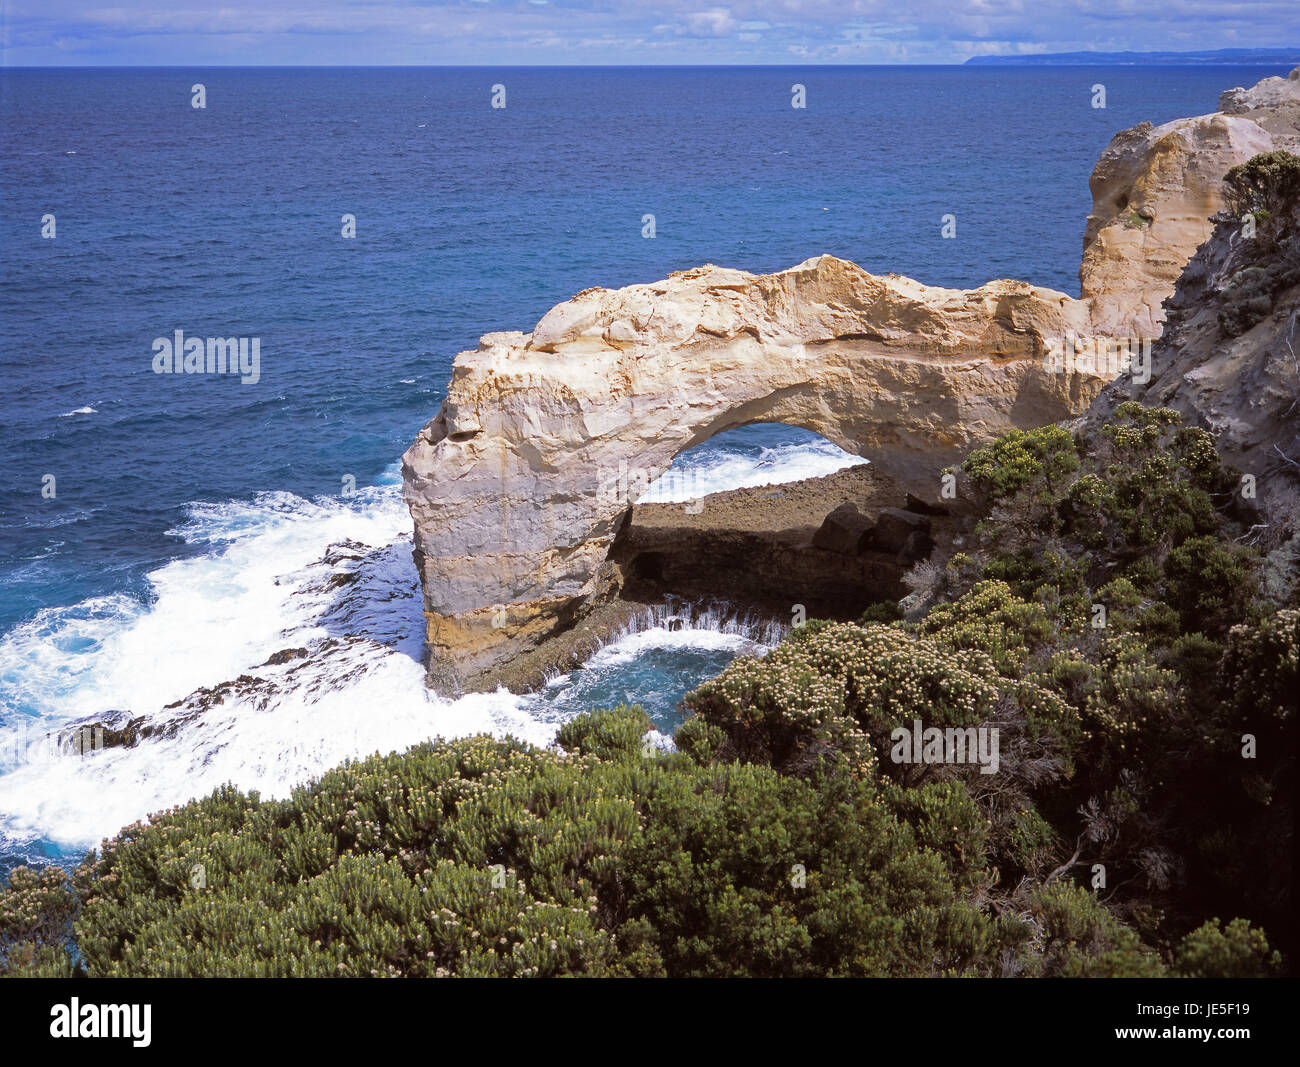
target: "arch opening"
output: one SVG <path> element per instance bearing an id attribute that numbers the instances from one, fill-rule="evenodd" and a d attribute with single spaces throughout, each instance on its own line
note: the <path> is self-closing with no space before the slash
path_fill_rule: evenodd
<path id="1" fill-rule="evenodd" d="M 780 422 L 755 422 L 724 430 L 677 453 L 667 470 L 650 484 L 637 503 L 678 503 L 699 500 L 713 493 L 791 483 L 832 474 L 850 467 L 865 465 L 870 461 L 843 449 L 815 431 Z"/>
<path id="2" fill-rule="evenodd" d="M 606 557 L 621 575 L 623 598 L 640 603 L 711 600 L 789 624 L 801 615 L 853 619 L 872 602 L 898 600 L 904 593 L 901 578 L 907 567 L 930 552 L 931 518 L 918 517 L 918 530 L 908 530 L 903 488 L 866 458 L 847 451 L 814 430 L 784 422 L 756 421 L 720 430 L 680 449 L 663 475 L 636 498 Z"/>

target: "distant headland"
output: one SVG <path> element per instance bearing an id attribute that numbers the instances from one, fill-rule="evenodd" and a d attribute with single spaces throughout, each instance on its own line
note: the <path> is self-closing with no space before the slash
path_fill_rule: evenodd
<path id="1" fill-rule="evenodd" d="M 1185 52 L 1103 52 L 1083 51 L 1079 52 L 976 56 L 967 60 L 964 65 L 979 66 L 1053 66 L 1200 65 L 1251 65 L 1280 64 L 1290 67 L 1300 63 L 1300 47 L 1263 49 L 1235 48 Z"/>

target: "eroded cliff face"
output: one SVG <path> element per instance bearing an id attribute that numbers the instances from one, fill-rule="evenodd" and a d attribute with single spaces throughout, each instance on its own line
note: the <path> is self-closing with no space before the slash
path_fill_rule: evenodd
<path id="1" fill-rule="evenodd" d="M 1286 78 L 1268 77 L 1250 88 L 1233 88 L 1222 93 L 1217 113 L 1172 121 L 1158 127 L 1145 122 L 1117 134 L 1099 159 L 1089 180 L 1094 205 L 1087 221 L 1080 272 L 1081 296 L 1092 305 L 1092 327 L 1098 335 L 1158 338 L 1164 321 L 1163 301 L 1170 296 L 1183 268 L 1211 232 L 1210 218 L 1224 208 L 1221 179 L 1231 167 L 1261 153 L 1277 149 L 1300 150 L 1300 71 L 1299 67 Z"/>
<path id="2" fill-rule="evenodd" d="M 707 265 L 653 284 L 586 292 L 548 312 L 532 333 L 484 336 L 478 351 L 458 356 L 444 408 L 404 455 L 405 494 L 415 522 L 417 560 L 424 585 L 434 680 L 473 685 L 521 646 L 568 624 L 600 588 L 600 568 L 636 494 L 666 470 L 677 453 L 730 428 L 764 420 L 805 427 L 858 454 L 917 495 L 936 497 L 940 468 L 972 445 L 1007 430 L 1062 419 L 1083 411 L 1109 375 L 1052 371 L 1044 360 L 1048 342 L 1087 327 L 1087 307 L 1062 293 L 1017 282 L 995 282 L 973 291 L 940 289 L 895 276 L 877 277 L 846 261 L 824 255 L 782 272 L 762 276 Z"/>
<path id="3" fill-rule="evenodd" d="M 1300 275 L 1300 248 L 1263 252 L 1257 242 L 1243 238 L 1239 222 L 1225 218 L 1189 263 L 1167 305 L 1168 323 L 1153 351 L 1153 373 L 1146 383 L 1123 379 L 1109 385 L 1092 405 L 1087 417 L 1094 425 L 1106 422 L 1120 403 L 1129 399 L 1181 411 L 1187 423 L 1209 429 L 1223 458 L 1253 480 L 1242 498 L 1258 508 L 1260 543 L 1266 548 L 1276 547 L 1300 529 L 1300 286 L 1293 281 L 1263 294 L 1271 310 L 1258 312 L 1258 321 L 1244 331 L 1225 328 L 1224 314 L 1231 288 L 1243 280 L 1243 273 L 1260 269 L 1261 264 L 1289 257 L 1293 276 Z"/>
<path id="4" fill-rule="evenodd" d="M 1091 304 L 1092 330 L 1101 335 L 1153 339 L 1159 336 L 1165 318 L 1162 306 L 1193 253 L 1210 234 L 1209 218 L 1222 209 L 1222 178 L 1231 167 L 1274 147 L 1272 136 L 1250 117 L 1215 114 L 1173 121 L 1157 128 L 1146 122 L 1118 134 L 1102 154 L 1089 180 L 1094 204 L 1086 226 L 1080 276 L 1082 298 Z"/>
<path id="5" fill-rule="evenodd" d="M 1263 79 L 1251 88 L 1238 87 L 1224 91 L 1219 100 L 1219 112 L 1227 115 L 1247 117 L 1256 123 L 1274 138 L 1274 147 L 1294 152 L 1300 149 L 1300 66 L 1285 78 L 1271 77 Z"/>
<path id="6" fill-rule="evenodd" d="M 1118 369 L 1116 362 L 1058 368 L 1046 357 L 1068 337 L 1155 338 L 1161 331 L 1164 301 L 1221 207 L 1219 184 L 1228 168 L 1276 145 L 1293 127 L 1279 120 L 1274 95 L 1292 91 L 1264 84 L 1224 95 L 1229 113 L 1138 127 L 1118 135 L 1096 165 L 1081 273 L 1083 300 L 1023 282 L 995 281 L 970 292 L 931 287 L 897 275 L 877 276 L 827 255 L 766 276 L 709 265 L 617 291 L 591 289 L 552 309 L 530 333 L 495 333 L 455 359 L 447 400 L 402 458 L 426 610 L 430 684 L 445 690 L 493 687 L 503 664 L 576 625 L 617 593 L 622 577 L 609 552 L 639 491 L 664 472 L 678 453 L 727 429 L 759 421 L 784 422 L 818 432 L 923 499 L 935 499 L 940 471 L 974 445 L 1014 428 L 1029 428 L 1081 415 Z"/>
<path id="7" fill-rule="evenodd" d="M 1216 210 L 1189 234 L 1205 231 L 1164 303 L 1165 327 L 1153 347 L 1150 380 L 1120 379 L 1104 390 L 1087 414 L 1090 422 L 1103 423 L 1126 398 L 1180 410 L 1188 422 L 1210 430 L 1224 459 L 1252 477 L 1265 548 L 1284 542 L 1300 528 L 1300 312 L 1300 249 L 1291 237 L 1279 247 L 1262 232 L 1251 239 L 1240 221 L 1226 214 L 1217 182 L 1208 201 Z M 1300 71 L 1299 67 L 1286 78 L 1265 78 L 1253 87 L 1228 89 L 1220 98 L 1220 114 L 1208 119 L 1251 124 L 1259 133 L 1221 125 L 1216 143 L 1221 151 L 1235 138 L 1241 148 L 1260 144 L 1259 152 L 1281 149 L 1300 154 Z M 1216 155 L 1213 148 L 1198 173 L 1211 174 L 1235 154 Z M 1243 301 L 1263 300 L 1263 306 L 1243 322 L 1240 312 Z M 1147 133 L 1144 144 L 1156 140 Z"/>

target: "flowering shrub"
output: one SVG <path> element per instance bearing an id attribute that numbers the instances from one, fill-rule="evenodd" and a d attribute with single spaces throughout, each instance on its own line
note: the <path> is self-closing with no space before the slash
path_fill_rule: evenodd
<path id="1" fill-rule="evenodd" d="M 977 726 L 990 718 L 1002 692 L 993 659 L 981 650 L 949 653 L 933 642 L 884 625 L 838 624 L 805 630 L 762 659 L 741 658 L 686 699 L 688 706 L 727 737 L 717 755 L 765 763 L 786 771 L 811 770 L 820 759 L 846 759 L 855 773 L 866 776 L 882 751 L 888 749 L 891 731 L 920 719 L 928 726 Z"/>
<path id="2" fill-rule="evenodd" d="M 8 970 L 14 973 L 72 972 L 64 942 L 73 912 L 81 968 L 90 975 L 112 976 L 773 975 L 991 973 L 1007 941 L 1004 927 L 973 904 L 974 885 L 982 880 L 981 821 L 960 788 L 892 795 L 842 773 L 809 783 L 761 766 L 709 763 L 640 749 L 647 719 L 638 707 L 580 716 L 562 732 L 574 752 L 482 738 L 417 746 L 404 753 L 346 764 L 275 803 L 229 788 L 129 827 L 92 854 L 70 881 L 57 869 L 18 872 L 3 895 Z"/>
<path id="3" fill-rule="evenodd" d="M 1293 953 L 1294 911 L 1286 852 L 1293 830 L 1300 611 L 1264 600 L 1253 550 L 1234 544 L 1232 519 L 1217 509 L 1231 484 L 1206 433 L 1181 426 L 1176 412 L 1122 404 L 1112 425 L 1078 438 L 1059 428 L 1015 433 L 971 454 L 965 466 L 986 508 L 968 544 L 924 584 L 939 601 L 911 623 L 887 605 L 863 605 L 859 623 L 809 621 L 763 658 L 742 657 L 690 695 L 674 753 L 644 744 L 651 720 L 636 706 L 590 713 L 563 724 L 551 749 L 479 736 L 346 763 L 276 802 L 230 787 L 122 829 L 74 871 L 17 869 L 0 895 L 0 973 L 31 975 L 441 976 L 1256 975 L 1284 968 L 1267 935 Z M 894 761 L 892 731 L 923 727 L 998 730 L 999 765 Z"/>

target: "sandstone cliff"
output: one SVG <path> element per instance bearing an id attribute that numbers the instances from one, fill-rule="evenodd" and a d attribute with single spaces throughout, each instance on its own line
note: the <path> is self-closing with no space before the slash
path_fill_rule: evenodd
<path id="1" fill-rule="evenodd" d="M 405 496 L 415 524 L 415 557 L 424 587 L 431 684 L 444 689 L 492 687 L 505 663 L 575 625 L 618 591 L 624 577 L 609 555 L 639 492 L 666 470 L 676 454 L 730 428 L 765 420 L 811 428 L 848 451 L 869 457 L 875 470 L 923 499 L 935 499 L 940 471 L 975 444 L 1010 429 L 1042 425 L 1082 414 L 1118 368 L 1115 364 L 1056 368 L 1045 357 L 1067 337 L 1155 338 L 1163 326 L 1163 303 L 1221 207 L 1220 182 L 1227 169 L 1300 133 L 1291 104 L 1299 83 L 1294 75 L 1224 94 L 1223 113 L 1124 131 L 1106 148 L 1091 178 L 1093 197 L 1080 272 L 1083 300 L 1022 282 L 997 281 L 967 292 L 933 287 L 899 276 L 876 276 L 826 255 L 774 274 L 757 275 L 710 265 L 615 291 L 591 289 L 552 309 L 531 332 L 486 334 L 476 351 L 457 355 L 445 403 L 403 457 Z"/>
<path id="2" fill-rule="evenodd" d="M 1162 305 L 1194 251 L 1211 235 L 1210 218 L 1223 209 L 1221 178 L 1233 166 L 1270 149 L 1300 150 L 1300 71 L 1297 67 L 1288 78 L 1268 77 L 1250 88 L 1232 88 L 1221 95 L 1218 112 L 1154 126 L 1147 121 L 1117 134 L 1102 154 L 1089 180 L 1094 205 L 1087 221 L 1080 272 L 1081 296 L 1092 305 L 1092 330 L 1101 335 L 1158 338 L 1164 319 Z"/>
<path id="3" fill-rule="evenodd" d="M 1216 114 L 1174 121 L 1155 128 L 1147 122 L 1117 134 L 1098 161 L 1089 181 L 1094 204 L 1087 222 L 1080 272 L 1081 296 L 1092 305 L 1092 329 L 1100 335 L 1151 338 L 1159 336 L 1164 317 L 1162 307 L 1188 260 L 1210 233 L 1209 218 L 1222 209 L 1221 178 L 1231 167 L 1273 147 L 1273 137 L 1250 117 Z"/>
<path id="4" fill-rule="evenodd" d="M 1056 373 L 1044 363 L 1048 342 L 1087 328 L 1087 307 L 1064 294 L 1018 282 L 995 282 L 971 291 L 941 289 L 896 276 L 878 277 L 835 257 L 823 256 L 774 275 L 758 275 L 708 266 L 616 291 L 590 290 L 548 312 L 531 334 L 487 334 L 476 352 L 458 355 L 445 405 L 404 456 L 405 495 L 415 522 L 416 556 L 426 594 L 433 679 L 443 684 L 479 683 L 520 648 L 570 624 L 600 587 L 600 568 L 636 494 L 666 470 L 676 454 L 730 428 L 761 420 L 811 428 L 850 452 L 869 456 L 877 469 L 922 496 L 936 497 L 940 468 L 975 443 L 1006 431 L 1081 413 L 1108 377 L 1094 373 Z"/>

